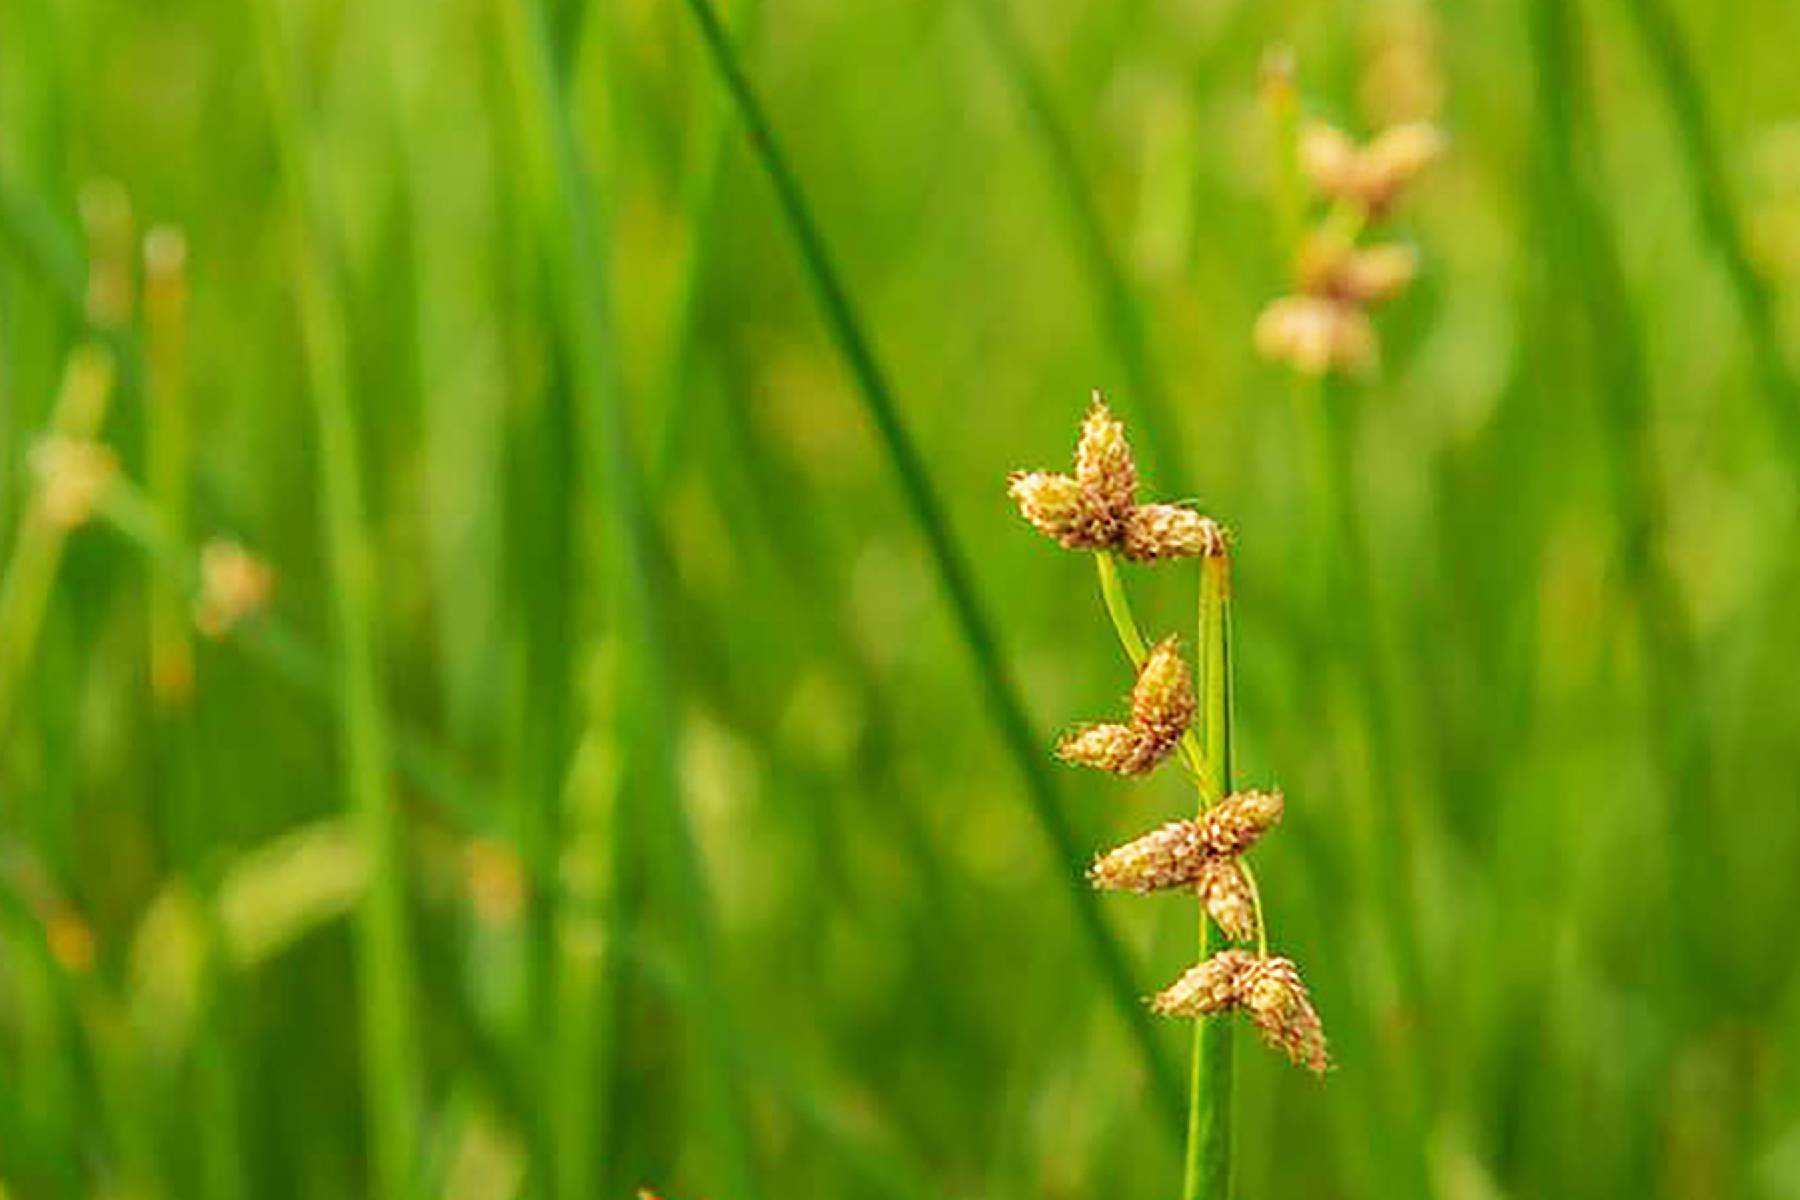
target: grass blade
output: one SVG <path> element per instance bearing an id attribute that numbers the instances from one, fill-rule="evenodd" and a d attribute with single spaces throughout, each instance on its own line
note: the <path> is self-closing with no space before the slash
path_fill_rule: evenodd
<path id="1" fill-rule="evenodd" d="M 310 398 L 317 428 L 323 520 L 339 655 L 336 674 L 342 705 L 340 733 L 348 791 L 371 862 L 371 885 L 359 906 L 357 930 L 365 1099 L 369 1126 L 371 1191 L 384 1200 L 411 1200 L 424 1111 L 419 1049 L 414 1032 L 416 975 L 407 908 L 401 813 L 389 782 L 389 734 L 381 706 L 374 594 L 374 560 L 367 536 L 357 421 L 354 413 L 344 297 L 327 250 L 290 60 L 291 48 L 277 0 L 260 0 L 256 7 L 260 52 L 274 121 L 279 165 L 292 211 L 297 294 Z"/>
<path id="2" fill-rule="evenodd" d="M 744 125 L 754 153 L 773 186 L 783 218 L 796 243 L 806 275 L 833 339 L 845 360 L 927 546 L 987 703 L 1024 778 L 1029 802 L 1065 876 L 1076 917 L 1114 1001 L 1137 1044 L 1170 1130 L 1180 1131 L 1181 1091 L 1138 996 L 1121 947 L 1080 878 L 1084 857 L 1067 820 L 1021 698 L 1004 665 L 994 630 L 933 484 L 803 196 L 749 80 L 709 0 L 687 0 L 709 54 Z"/>

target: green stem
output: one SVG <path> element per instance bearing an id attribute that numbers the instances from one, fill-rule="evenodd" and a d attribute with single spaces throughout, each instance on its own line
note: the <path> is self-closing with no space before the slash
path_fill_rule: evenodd
<path id="1" fill-rule="evenodd" d="M 36 496 L 23 507 L 12 553 L 0 582 L 0 749 L 4 748 L 24 674 L 30 665 L 69 530 L 48 519 Z M 114 386 L 114 358 L 96 345 L 79 349 L 69 360 L 51 418 L 48 433 L 77 440 L 93 439 L 99 433 Z"/>
<path id="2" fill-rule="evenodd" d="M 318 205 L 291 59 L 292 48 L 277 0 L 261 0 L 256 6 L 260 49 L 273 122 L 279 166 L 293 220 L 295 281 L 310 398 L 317 428 L 323 528 L 329 562 L 335 631 L 340 647 L 336 682 L 342 698 L 340 738 L 349 795 L 371 863 L 371 884 L 359 906 L 356 947 L 360 981 L 364 1086 L 372 1193 L 384 1200 L 410 1200 L 414 1183 L 415 1147 L 423 1126 L 424 1105 L 413 1020 L 415 971 L 407 908 L 400 812 L 388 780 L 388 733 L 379 698 L 374 559 L 366 535 L 358 427 L 354 412 L 344 296 L 328 252 L 324 217 Z"/>
<path id="3" fill-rule="evenodd" d="M 1140 668 L 1148 652 L 1147 645 L 1136 622 L 1118 570 L 1116 560 L 1110 552 L 1101 551 L 1094 554 L 1103 601 L 1116 633 L 1133 667 Z M 1183 735 L 1179 747 L 1184 764 L 1205 793 L 1210 786 L 1206 781 L 1211 778 L 1208 764 L 1195 730 L 1190 728 Z"/>
<path id="4" fill-rule="evenodd" d="M 1233 1024 L 1227 1019 L 1197 1021 L 1194 1031 L 1188 1130 L 1182 1200 L 1227 1200 L 1232 1189 Z M 1231 786 L 1232 758 L 1231 707 L 1230 560 L 1223 556 L 1202 558 L 1199 621 L 1201 673 L 1201 721 L 1208 760 L 1216 786 L 1201 785 L 1200 808 L 1217 803 Z M 1199 949 L 1202 962 L 1225 943 L 1201 908 L 1199 916 Z M 1263 925 L 1259 908 L 1258 927 Z"/>
<path id="5" fill-rule="evenodd" d="M 832 337 L 845 360 L 922 535 L 990 711 L 1024 779 L 1031 809 L 1069 883 L 1067 890 L 1078 925 L 1099 968 L 1110 997 L 1133 1038 L 1172 1129 L 1180 1129 L 1181 1090 L 1138 995 L 1122 947 L 1102 917 L 1091 891 L 1080 884 L 1084 855 L 1060 803 L 1058 789 L 1044 761 L 1017 688 L 1006 669 L 997 638 L 960 543 L 956 539 L 928 471 L 804 197 L 764 111 L 710 0 L 687 0 L 712 62 L 746 130 L 753 151 L 774 189 L 780 214 L 795 242 L 805 274 Z"/>

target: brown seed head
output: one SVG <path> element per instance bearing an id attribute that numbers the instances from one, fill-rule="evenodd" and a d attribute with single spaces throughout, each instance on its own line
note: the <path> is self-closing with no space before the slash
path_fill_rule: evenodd
<path id="1" fill-rule="evenodd" d="M 1257 958 L 1236 978 L 1240 1000 L 1264 1038 L 1270 1045 L 1283 1051 L 1295 1063 L 1322 1075 L 1329 1067 L 1329 1054 L 1321 1022 L 1294 963 L 1285 957 Z"/>
<path id="2" fill-rule="evenodd" d="M 85 524 L 118 473 L 117 460 L 110 449 L 97 442 L 51 434 L 38 439 L 29 452 L 29 464 L 37 479 L 41 517 L 52 527 L 67 531 Z"/>
<path id="3" fill-rule="evenodd" d="M 1089 869 L 1089 877 L 1095 887 L 1105 890 L 1124 890 L 1142 893 L 1191 885 L 1199 881 L 1208 856 L 1200 840 L 1197 821 L 1179 819 L 1110 851 L 1096 860 Z"/>
<path id="4" fill-rule="evenodd" d="M 1418 274 L 1418 258 L 1415 249 L 1401 244 L 1384 244 L 1360 250 L 1329 234 L 1317 234 L 1305 240 L 1296 259 L 1295 278 L 1300 291 L 1308 295 L 1365 306 L 1386 301 L 1403 291 Z"/>
<path id="5" fill-rule="evenodd" d="M 1256 348 L 1264 357 L 1287 362 L 1304 374 L 1318 376 L 1336 368 L 1358 373 L 1371 367 L 1376 357 L 1374 333 L 1366 313 L 1359 307 L 1326 297 L 1305 295 L 1280 298 L 1268 306 L 1257 320 L 1253 335 Z"/>
<path id="6" fill-rule="evenodd" d="M 1301 134 L 1299 148 L 1300 167 L 1317 191 L 1330 199 L 1354 202 L 1371 218 L 1380 218 L 1389 210 L 1405 187 L 1442 153 L 1446 142 L 1440 131 L 1428 122 L 1410 122 L 1388 128 L 1361 149 L 1344 132 L 1323 123 L 1310 124 Z"/>
<path id="7" fill-rule="evenodd" d="M 1150 737 L 1164 751 L 1172 749 L 1193 720 L 1196 710 L 1196 700 L 1189 668 L 1180 651 L 1178 640 L 1171 635 L 1151 648 L 1140 670 L 1132 695 L 1131 722 L 1133 727 Z"/>
<path id="8" fill-rule="evenodd" d="M 1126 557 L 1139 562 L 1151 562 L 1159 559 L 1196 556 L 1221 557 L 1226 554 L 1226 540 L 1222 528 L 1211 519 L 1178 505 L 1146 504 L 1133 508 L 1124 526 L 1122 549 Z"/>
<path id="9" fill-rule="evenodd" d="M 1389 127 L 1371 141 L 1362 151 L 1358 174 L 1359 196 L 1372 214 L 1380 215 L 1390 207 L 1401 191 L 1442 154 L 1447 143 L 1441 131 L 1430 122 L 1416 121 Z"/>
<path id="10" fill-rule="evenodd" d="M 1243 854 L 1270 828 L 1279 822 L 1283 814 L 1284 802 L 1280 792 L 1252 790 L 1231 794 L 1204 812 L 1197 824 L 1197 834 L 1205 851 L 1215 856 L 1230 857 Z"/>
<path id="11" fill-rule="evenodd" d="M 1404 291 L 1417 276 L 1419 268 L 1418 254 L 1414 248 L 1405 244 L 1390 243 L 1359 250 L 1348 258 L 1336 283 L 1337 293 L 1341 298 L 1357 304 L 1368 305 L 1386 302 Z"/>
<path id="12" fill-rule="evenodd" d="M 1351 194 L 1354 189 L 1360 161 L 1360 152 L 1356 144 L 1346 133 L 1326 123 L 1314 121 L 1307 124 L 1300 134 L 1298 152 L 1301 169 L 1317 191 L 1324 195 L 1335 198 Z"/>
<path id="13" fill-rule="evenodd" d="M 1111 412 L 1097 391 L 1084 422 L 1077 450 L 1076 478 L 1096 533 L 1106 533 L 1105 544 L 1116 542 L 1122 534 L 1125 522 L 1136 503 L 1137 478 L 1136 467 L 1122 424 Z"/>
<path id="14" fill-rule="evenodd" d="M 1088 766 L 1126 776 L 1139 776 L 1152 771 L 1166 754 L 1166 750 L 1160 751 L 1139 729 L 1124 725 L 1108 723 L 1086 726 L 1067 736 L 1058 744 L 1057 753 L 1065 762 Z"/>
<path id="15" fill-rule="evenodd" d="M 1239 996 L 1239 979 L 1256 960 L 1248 951 L 1229 949 L 1215 954 L 1188 970 L 1172 984 L 1153 998 L 1152 1009 L 1160 1014 L 1178 1017 L 1195 1018 L 1227 1010 L 1237 1003 Z"/>
<path id="16" fill-rule="evenodd" d="M 1228 937 L 1235 941 L 1248 941 L 1256 937 L 1257 929 L 1255 897 L 1248 879 L 1239 861 L 1234 858 L 1209 857 L 1203 860 L 1196 886 L 1196 892 L 1211 918 Z"/>
<path id="17" fill-rule="evenodd" d="M 1096 541 L 1079 483 L 1069 475 L 1049 472 L 1015 472 L 1009 478 L 1008 490 L 1025 518 L 1038 530 L 1070 549 L 1093 549 L 1105 545 L 1104 541 Z"/>

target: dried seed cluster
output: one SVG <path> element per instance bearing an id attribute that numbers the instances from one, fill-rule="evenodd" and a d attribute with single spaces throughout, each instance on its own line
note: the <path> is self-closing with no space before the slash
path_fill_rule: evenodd
<path id="1" fill-rule="evenodd" d="M 1016 472 L 1009 477 L 1009 492 L 1027 521 L 1070 550 L 1117 551 L 1133 561 L 1147 562 L 1168 558 L 1220 555 L 1225 552 L 1224 533 L 1215 522 L 1183 506 L 1168 504 L 1138 504 L 1136 465 L 1121 422 L 1114 416 L 1096 390 L 1078 442 L 1074 475 L 1041 471 Z"/>
<path id="2" fill-rule="evenodd" d="M 1261 955 L 1230 948 L 1214 955 L 1191 969 L 1152 1000 L 1153 1009 L 1165 1015 L 1195 1018 L 1241 1009 L 1247 1013 L 1267 1043 L 1285 1053 L 1290 1060 L 1317 1073 L 1325 1073 L 1330 1065 L 1328 1049 L 1320 1020 L 1295 964 L 1286 957 Z"/>
<path id="3" fill-rule="evenodd" d="M 1407 186 L 1443 151 L 1444 137 L 1427 121 L 1392 126 L 1361 147 L 1342 131 L 1321 122 L 1307 126 L 1298 142 L 1299 165 L 1317 194 L 1333 206 L 1321 226 L 1305 238 L 1296 254 L 1293 272 L 1295 293 L 1272 302 L 1258 318 L 1253 336 L 1257 348 L 1265 357 L 1284 361 L 1305 374 L 1320 375 L 1333 370 L 1360 372 L 1372 366 L 1379 355 L 1370 309 L 1402 293 L 1419 273 L 1418 252 L 1399 243 L 1359 245 L 1361 232 L 1385 218 Z"/>
<path id="4" fill-rule="evenodd" d="M 1089 878 L 1098 889 L 1143 892 L 1192 887 L 1212 918 L 1233 940 L 1248 941 L 1257 935 L 1255 894 L 1238 858 L 1267 830 L 1280 820 L 1283 802 L 1279 792 L 1250 791 L 1232 794 L 1195 819 L 1176 820 L 1100 856 L 1090 868 Z"/>
<path id="5" fill-rule="evenodd" d="M 1090 724 L 1060 741 L 1057 754 L 1066 761 L 1130 776 L 1147 774 L 1172 753 L 1195 718 L 1196 700 L 1188 667 L 1172 637 L 1155 646 L 1146 657 L 1133 688 L 1129 724 Z"/>
<path id="6" fill-rule="evenodd" d="M 1070 550 L 1118 551 L 1140 562 L 1179 557 L 1225 558 L 1228 550 L 1222 531 L 1210 520 L 1179 506 L 1137 503 L 1137 469 L 1122 426 L 1097 395 L 1083 425 L 1073 475 L 1043 472 L 1015 473 L 1008 488 L 1028 522 Z M 1267 943 L 1257 893 L 1242 856 L 1283 817 L 1284 800 L 1279 791 L 1247 790 L 1228 795 L 1193 818 L 1173 821 L 1097 857 L 1088 874 L 1097 889 L 1137 892 L 1191 890 L 1230 941 Z M 1296 1062 L 1320 1072 L 1329 1065 L 1322 1027 L 1292 961 L 1259 952 L 1228 948 L 1194 967 L 1152 1001 L 1157 1012 L 1191 1019 L 1242 1008 L 1266 1039 Z M 1174 637 L 1155 643 L 1138 668 L 1127 721 L 1085 725 L 1061 740 L 1056 751 L 1063 760 L 1128 776 L 1146 775 L 1174 754 L 1194 721 L 1198 706 L 1190 670 Z M 1358 285 L 1371 290 L 1381 281 L 1365 279 Z"/>

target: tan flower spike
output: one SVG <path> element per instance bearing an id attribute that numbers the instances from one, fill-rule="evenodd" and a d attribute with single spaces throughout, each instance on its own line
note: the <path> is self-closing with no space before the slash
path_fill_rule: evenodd
<path id="1" fill-rule="evenodd" d="M 1278 792 L 1250 791 L 1230 795 L 1196 819 L 1175 820 L 1105 853 L 1090 867 L 1089 878 L 1101 890 L 1122 890 L 1142 893 L 1199 884 L 1210 861 L 1233 859 L 1248 850 L 1260 836 L 1280 820 L 1284 801 Z"/>
<path id="2" fill-rule="evenodd" d="M 1253 790 L 1231 794 L 1205 812 L 1197 823 L 1197 839 L 1206 852 L 1215 856 L 1230 857 L 1240 855 L 1249 849 L 1261 835 L 1280 821 L 1284 810 L 1284 800 L 1280 792 Z"/>
<path id="3" fill-rule="evenodd" d="M 1314 122 L 1302 132 L 1299 148 L 1300 167 L 1318 192 L 1330 198 L 1357 203 L 1372 219 L 1386 214 L 1406 186 L 1442 153 L 1446 139 L 1434 125 L 1426 122 L 1412 122 L 1390 127 L 1360 148 L 1346 133 L 1322 122 Z"/>
<path id="4" fill-rule="evenodd" d="M 1226 540 L 1222 528 L 1211 519 L 1181 506 L 1165 504 L 1148 504 L 1133 508 L 1124 526 L 1121 548 L 1126 557 L 1134 561 L 1149 562 L 1167 558 L 1192 557 L 1218 557 L 1226 554 Z"/>
<path id="5" fill-rule="evenodd" d="M 1400 294 L 1417 276 L 1419 265 L 1418 252 L 1408 244 L 1392 243 L 1357 248 L 1328 233 L 1311 236 L 1299 251 L 1295 268 L 1296 285 L 1306 294 L 1365 307 L 1384 302 Z"/>
<path id="6" fill-rule="evenodd" d="M 1116 550 L 1135 561 L 1224 554 L 1224 534 L 1216 523 L 1182 506 L 1166 504 L 1137 505 L 1138 471 L 1123 426 L 1097 391 L 1082 426 L 1073 474 L 1038 471 L 1011 473 L 1007 489 L 1027 521 L 1044 534 L 1071 550 Z"/>
<path id="7" fill-rule="evenodd" d="M 1062 740 L 1057 752 L 1066 761 L 1126 775 L 1145 775 L 1170 755 L 1193 720 L 1197 704 L 1189 670 L 1175 639 L 1171 637 L 1152 647 L 1141 668 L 1132 692 L 1130 725 L 1110 724 L 1089 725 Z"/>
<path id="8" fill-rule="evenodd" d="M 1103 854 L 1089 868 L 1089 878 L 1096 888 L 1144 893 L 1193 885 L 1199 880 L 1210 856 L 1200 837 L 1198 821 L 1178 819 Z"/>
<path id="9" fill-rule="evenodd" d="M 1317 376 L 1336 368 L 1359 373 L 1372 367 L 1377 357 L 1376 341 L 1368 315 L 1361 307 L 1328 297 L 1301 295 L 1281 298 L 1271 303 L 1257 319 L 1253 334 L 1254 346 L 1264 357 L 1287 362 L 1302 373 Z"/>
<path id="10" fill-rule="evenodd" d="M 1176 1017 L 1196 1018 L 1228 1010 L 1237 1004 L 1240 995 L 1239 980 L 1256 960 L 1254 955 L 1245 950 L 1229 949 L 1215 954 L 1185 972 L 1182 976 L 1152 999 L 1151 1006 L 1159 1014 Z"/>
<path id="11" fill-rule="evenodd" d="M 1122 425 L 1097 392 L 1083 424 L 1076 454 L 1075 475 L 1046 472 L 1017 472 L 1009 477 L 1009 492 L 1030 524 L 1068 548 L 1078 550 L 1104 550 L 1119 543 L 1135 503 L 1137 480 L 1135 463 Z"/>
<path id="12" fill-rule="evenodd" d="M 1243 950 L 1224 950 L 1192 968 L 1151 1001 L 1155 1012 L 1176 1017 L 1197 1018 L 1243 1008 L 1267 1043 L 1286 1054 L 1291 1061 L 1321 1075 L 1330 1068 L 1328 1047 L 1320 1020 L 1294 963 L 1285 957 L 1260 957 Z"/>
<path id="13" fill-rule="evenodd" d="M 1237 979 L 1241 1001 L 1267 1043 L 1286 1053 L 1291 1061 L 1322 1075 L 1330 1066 L 1327 1045 L 1321 1022 L 1295 964 L 1284 956 L 1256 959 Z"/>
<path id="14" fill-rule="evenodd" d="M 1196 885 L 1196 893 L 1216 924 L 1233 941 L 1248 942 L 1257 936 L 1257 924 L 1255 896 L 1243 867 L 1236 858 L 1213 857 L 1205 860 Z"/>

